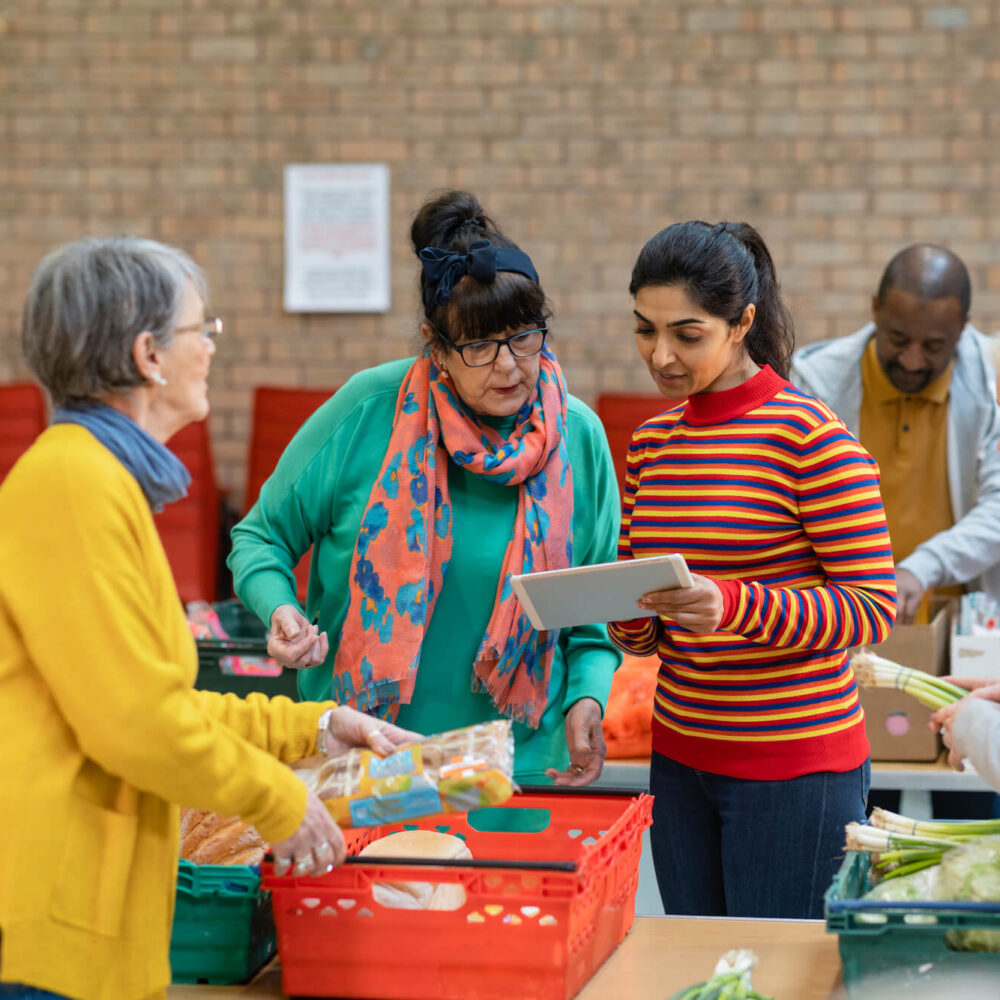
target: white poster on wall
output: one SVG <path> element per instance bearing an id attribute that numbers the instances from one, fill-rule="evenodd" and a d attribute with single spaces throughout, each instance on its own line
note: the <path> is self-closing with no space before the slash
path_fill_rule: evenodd
<path id="1" fill-rule="evenodd" d="M 390 307 L 389 198 L 389 172 L 386 163 L 354 163 L 350 164 L 290 164 L 285 166 L 285 263 L 284 308 L 291 312 L 386 312 Z"/>

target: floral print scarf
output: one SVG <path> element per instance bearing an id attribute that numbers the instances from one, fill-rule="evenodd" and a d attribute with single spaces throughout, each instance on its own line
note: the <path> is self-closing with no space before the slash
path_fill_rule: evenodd
<path id="1" fill-rule="evenodd" d="M 361 523 L 350 574 L 350 600 L 334 664 L 334 689 L 344 692 L 350 705 L 385 718 L 395 718 L 400 704 L 411 702 L 425 632 L 451 556 L 452 522 L 447 476 L 449 459 L 477 474 L 518 489 L 518 508 L 512 536 L 507 547 L 492 613 L 472 667 L 472 689 L 487 692 L 499 713 L 537 728 L 546 705 L 548 684 L 558 632 L 536 632 L 511 589 L 510 575 L 571 566 L 573 490 L 566 438 L 566 386 L 557 360 L 547 347 L 542 352 L 537 390 L 518 413 L 514 431 L 506 438 L 476 418 L 445 379 L 430 357 L 418 358 L 405 375 L 399 392 L 390 442 Z"/>

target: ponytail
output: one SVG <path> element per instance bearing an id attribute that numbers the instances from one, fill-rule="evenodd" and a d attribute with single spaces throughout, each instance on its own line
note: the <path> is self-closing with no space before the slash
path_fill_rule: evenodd
<path id="1" fill-rule="evenodd" d="M 791 316 L 783 301 L 772 258 L 759 232 L 747 223 L 720 223 L 714 226 L 702 221 L 691 221 L 672 225 L 662 230 L 649 240 L 641 251 L 634 267 L 629 290 L 633 297 L 640 288 L 651 285 L 681 285 L 699 307 L 735 326 L 739 322 L 748 304 L 755 304 L 754 320 L 743 342 L 748 354 L 757 365 L 769 365 L 781 378 L 787 378 L 794 344 L 794 334 Z"/>

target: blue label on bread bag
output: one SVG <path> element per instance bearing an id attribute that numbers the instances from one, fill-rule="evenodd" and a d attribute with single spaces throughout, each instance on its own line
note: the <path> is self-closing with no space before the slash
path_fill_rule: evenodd
<path id="1" fill-rule="evenodd" d="M 432 815 L 440 812 L 442 807 L 439 794 L 431 785 L 422 783 L 405 791 L 381 797 L 368 797 L 351 801 L 349 805 L 352 827 L 374 826 L 420 816 Z"/>

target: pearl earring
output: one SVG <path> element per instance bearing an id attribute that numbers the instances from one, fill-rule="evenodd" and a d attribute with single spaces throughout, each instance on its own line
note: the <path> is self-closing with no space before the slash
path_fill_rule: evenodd
<path id="1" fill-rule="evenodd" d="M 159 372 L 151 374 L 150 378 L 152 382 L 159 386 L 165 386 L 168 384 L 166 379 Z"/>

